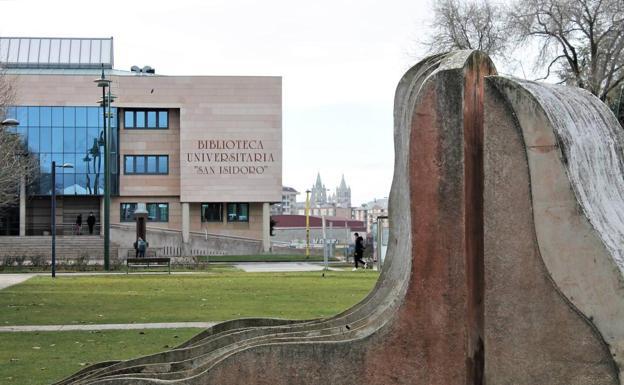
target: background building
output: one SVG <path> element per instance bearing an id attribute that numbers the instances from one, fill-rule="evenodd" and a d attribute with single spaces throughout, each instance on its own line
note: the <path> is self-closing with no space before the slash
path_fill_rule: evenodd
<path id="1" fill-rule="evenodd" d="M 57 169 L 56 191 L 58 198 L 56 216 L 60 228 L 69 233 L 78 213 L 85 218 L 91 210 L 99 217 L 103 215 L 103 112 L 95 105 L 102 92 L 93 82 L 103 71 L 112 81 L 112 91 L 116 95 L 111 122 L 112 199 L 110 216 L 112 225 L 111 240 L 122 248 L 131 247 L 134 235 L 133 213 L 139 203 L 147 203 L 149 240 L 152 247 L 174 246 L 185 250 L 195 248 L 200 251 L 219 247 L 227 252 L 267 250 L 269 242 L 268 234 L 270 203 L 281 201 L 282 157 L 282 89 L 280 77 L 200 76 L 161 76 L 152 69 L 125 71 L 113 69 L 113 39 L 0 38 L 0 61 L 8 76 L 14 79 L 17 91 L 16 105 L 7 111 L 9 117 L 16 118 L 20 123 L 16 130 L 24 139 L 32 156 L 36 156 L 40 165 L 39 175 L 29 186 L 25 203 L 25 218 L 17 218 L 17 223 L 26 221 L 25 235 L 44 235 L 50 228 L 51 162 L 72 163 L 73 169 Z"/>
<path id="2" fill-rule="evenodd" d="M 271 218 L 276 221 L 272 243 L 285 247 L 302 248 L 306 246 L 306 219 L 304 215 L 278 215 Z M 353 234 L 357 232 L 361 233 L 365 232 L 366 227 L 365 222 L 349 219 L 330 217 L 326 217 L 326 233 L 327 239 L 335 241 L 340 245 L 348 245 L 354 242 Z M 310 242 L 313 247 L 321 247 L 323 243 L 322 226 L 322 218 L 317 216 L 310 216 Z"/>
<path id="3" fill-rule="evenodd" d="M 288 215 L 295 214 L 296 208 L 296 197 L 300 193 L 293 188 L 286 186 L 282 186 L 282 198 L 281 202 L 271 205 L 271 215 Z"/>
<path id="4" fill-rule="evenodd" d="M 375 199 L 358 207 L 351 208 L 351 217 L 356 220 L 363 221 L 366 223 L 367 232 L 370 232 L 372 227 L 373 223 L 376 223 L 378 216 L 388 216 L 388 198 L 383 198 L 381 199 Z"/>
<path id="5" fill-rule="evenodd" d="M 343 174 L 340 185 L 336 189 L 334 194 L 329 193 L 322 181 L 318 172 L 316 180 L 310 191 L 310 215 L 317 216 L 328 216 L 349 219 L 351 218 L 351 189 L 347 185 Z M 305 201 L 296 203 L 292 214 L 305 215 Z"/>

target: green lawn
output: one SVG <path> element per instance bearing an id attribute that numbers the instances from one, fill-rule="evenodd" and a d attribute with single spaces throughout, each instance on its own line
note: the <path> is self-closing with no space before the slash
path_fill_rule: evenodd
<path id="1" fill-rule="evenodd" d="M 66 377 L 90 364 L 106 360 L 117 360 L 131 358 L 153 353 L 175 347 L 202 330 L 200 329 L 153 329 L 149 330 L 78 332 L 54 332 L 0 333 L 0 384 L 13 385 L 37 385 L 48 384 Z"/>
<path id="2" fill-rule="evenodd" d="M 159 322 L 194 321 L 215 321 L 244 317 L 275 317 L 297 319 L 306 319 L 333 315 L 360 301 L 373 287 L 378 277 L 375 271 L 326 272 L 323 279 L 320 272 L 300 273 L 252 273 L 225 271 L 214 274 L 172 275 L 133 275 L 61 276 L 53 280 L 48 277 L 36 277 L 26 282 L 0 291 L 0 325 Z M 47 384 L 72 374 L 90 363 L 140 356 L 174 347 L 197 333 L 199 329 L 80 332 L 40 332 L 0 333 L 0 384 L 31 385 Z"/>
<path id="3" fill-rule="evenodd" d="M 201 256 L 199 261 L 220 262 L 228 262 L 232 263 L 239 262 L 323 262 L 324 260 L 323 256 L 311 255 L 307 259 L 305 255 L 264 255 L 241 255 L 233 256 L 229 255 L 221 256 Z M 331 258 L 330 261 L 338 261 L 338 258 Z"/>
<path id="4" fill-rule="evenodd" d="M 56 324 L 207 321 L 217 321 L 245 317 L 273 317 L 303 319 L 331 316 L 357 303 L 371 290 L 379 275 L 374 271 L 342 272 L 326 272 L 324 279 L 319 272 L 291 273 L 260 273 L 226 272 L 215 274 L 171 275 L 139 275 L 60 276 L 55 279 L 41 276 L 0 291 L 0 325 L 33 325 Z"/>

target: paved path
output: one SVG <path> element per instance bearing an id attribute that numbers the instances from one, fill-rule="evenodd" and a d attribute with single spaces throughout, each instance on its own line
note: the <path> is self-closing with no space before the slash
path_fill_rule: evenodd
<path id="1" fill-rule="evenodd" d="M 0 274 L 0 290 L 8 287 L 25 281 L 38 274 L 24 273 L 22 274 Z"/>
<path id="2" fill-rule="evenodd" d="M 325 267 L 321 264 L 315 264 L 303 262 L 250 262 L 246 263 L 238 263 L 233 266 L 246 272 L 293 272 L 316 271 L 322 271 Z M 329 269 L 333 271 L 341 271 L 343 270 L 330 267 Z"/>
<path id="3" fill-rule="evenodd" d="M 215 325 L 217 322 L 173 322 L 171 323 L 144 323 L 122 324 L 83 324 L 61 325 L 29 325 L 7 326 L 0 326 L 0 333 L 5 332 L 25 332 L 48 331 L 83 331 L 106 330 L 126 330 L 149 329 L 163 329 L 186 328 L 208 328 Z"/>

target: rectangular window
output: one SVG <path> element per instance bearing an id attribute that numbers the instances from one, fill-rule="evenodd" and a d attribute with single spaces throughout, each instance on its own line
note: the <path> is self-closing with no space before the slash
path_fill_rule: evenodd
<path id="1" fill-rule="evenodd" d="M 223 207 L 222 203 L 203 203 L 201 206 L 201 222 L 222 222 L 222 215 Z"/>
<path id="2" fill-rule="evenodd" d="M 134 111 L 132 111 L 126 110 L 124 113 L 124 126 L 127 128 L 131 128 L 135 127 L 134 118 Z"/>
<path id="3" fill-rule="evenodd" d="M 127 129 L 166 129 L 169 127 L 168 116 L 168 110 L 150 109 L 145 110 L 139 109 L 127 109 L 124 113 L 124 127 Z"/>
<path id="4" fill-rule="evenodd" d="M 135 111 L 135 128 L 145 128 L 145 111 Z"/>
<path id="5" fill-rule="evenodd" d="M 147 127 L 150 128 L 157 128 L 157 111 L 147 111 Z"/>
<path id="6" fill-rule="evenodd" d="M 147 156 L 147 171 L 145 171 L 149 174 L 153 174 L 157 173 L 157 157 L 155 156 Z"/>
<path id="7" fill-rule="evenodd" d="M 132 174 L 165 175 L 169 173 L 168 168 L 168 155 L 124 155 L 124 173 L 128 175 Z"/>
<path id="8" fill-rule="evenodd" d="M 168 222 L 168 215 L 169 209 L 168 203 L 146 203 L 148 214 L 148 221 L 161 222 Z"/>
<path id="9" fill-rule="evenodd" d="M 228 222 L 249 222 L 249 203 L 227 203 L 227 216 Z"/>
<path id="10" fill-rule="evenodd" d="M 125 173 L 128 174 L 133 174 L 135 173 L 134 162 L 134 157 L 128 156 L 126 156 L 125 159 Z"/>
<path id="11" fill-rule="evenodd" d="M 158 127 L 163 128 L 168 128 L 168 111 L 164 111 L 164 110 L 158 112 Z"/>
<path id="12" fill-rule="evenodd" d="M 147 217 L 148 221 L 157 222 L 168 222 L 169 218 L 169 203 L 147 203 L 146 208 L 148 213 Z M 137 208 L 137 203 L 133 202 L 134 203 L 120 203 L 120 222 L 135 222 L 134 213 Z"/>
<path id="13" fill-rule="evenodd" d="M 133 215 L 136 209 L 137 205 L 137 203 L 121 203 L 120 206 L 120 221 L 123 222 L 132 222 L 134 221 L 134 217 Z"/>

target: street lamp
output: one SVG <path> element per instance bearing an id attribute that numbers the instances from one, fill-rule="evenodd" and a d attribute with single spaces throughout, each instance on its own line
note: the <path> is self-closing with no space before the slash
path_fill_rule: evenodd
<path id="1" fill-rule="evenodd" d="M 5 127 L 14 127 L 19 125 L 20 124 L 18 120 L 10 118 L 6 119 L 4 119 L 1 123 L 0 121 L 0 126 L 4 128 Z"/>
<path id="2" fill-rule="evenodd" d="M 94 81 L 98 87 L 102 88 L 102 98 L 99 103 L 103 110 L 104 149 L 104 268 L 107 272 L 110 268 L 110 158 L 110 131 L 111 105 L 113 98 L 111 91 L 111 80 L 105 77 L 104 69 L 102 64 L 102 70 L 101 77 Z"/>
<path id="3" fill-rule="evenodd" d="M 306 249 L 305 256 L 306 254 L 306 259 L 309 258 L 310 254 L 310 226 L 309 222 L 310 200 L 310 190 L 306 190 L 306 204 L 305 208 L 306 226 Z"/>
<path id="4" fill-rule="evenodd" d="M 64 163 L 61 165 L 56 166 L 56 161 L 52 161 L 52 168 L 51 172 L 52 180 L 52 187 L 51 210 L 52 239 L 52 264 L 51 268 L 52 272 L 52 278 L 55 278 L 56 274 L 56 251 L 55 247 L 56 235 L 56 168 L 73 168 L 74 166 L 69 163 Z"/>

